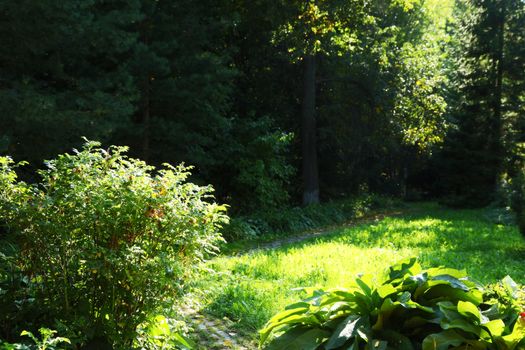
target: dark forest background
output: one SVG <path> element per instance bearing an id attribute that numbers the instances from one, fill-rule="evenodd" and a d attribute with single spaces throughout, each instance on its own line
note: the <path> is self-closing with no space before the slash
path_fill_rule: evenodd
<path id="1" fill-rule="evenodd" d="M 218 200 L 230 204 L 232 213 L 241 213 L 343 198 L 367 191 L 412 199 L 436 198 L 455 206 L 481 206 L 495 201 L 523 164 L 523 144 L 525 136 L 525 3 L 521 0 L 272 0 L 125 0 L 0 1 L 0 153 L 31 162 L 22 169 L 24 180 L 35 180 L 34 169 L 43 167 L 43 161 L 82 145 L 83 137 L 109 144 L 129 145 L 131 154 L 153 164 L 184 162 L 195 166 L 193 181 L 213 184 Z"/>

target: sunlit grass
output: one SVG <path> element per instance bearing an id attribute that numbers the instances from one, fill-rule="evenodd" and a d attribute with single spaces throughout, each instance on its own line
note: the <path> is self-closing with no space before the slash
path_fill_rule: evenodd
<path id="1" fill-rule="evenodd" d="M 482 210 L 448 210 L 432 204 L 420 204 L 412 207 L 407 214 L 368 224 L 336 229 L 330 235 L 280 247 L 274 250 L 254 251 L 239 256 L 220 256 L 209 262 L 207 266 L 217 272 L 203 274 L 195 284 L 202 290 L 198 296 L 205 306 L 205 311 L 219 317 L 227 317 L 237 322 L 239 328 L 256 336 L 256 332 L 270 316 L 301 296 L 300 291 L 294 289 L 300 287 L 325 287 L 346 286 L 359 273 L 378 275 L 389 265 L 403 258 L 418 256 L 424 267 L 445 265 L 453 268 L 466 269 L 471 276 L 483 283 L 494 282 L 509 274 L 519 283 L 525 283 L 525 243 L 515 227 L 498 225 L 487 220 Z"/>

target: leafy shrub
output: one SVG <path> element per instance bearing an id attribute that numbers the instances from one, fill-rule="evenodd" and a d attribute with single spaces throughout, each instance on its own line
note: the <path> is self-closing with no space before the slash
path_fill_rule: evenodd
<path id="1" fill-rule="evenodd" d="M 0 343 L 0 349 L 3 350 L 55 350 L 66 349 L 60 345 L 64 343 L 69 344 L 72 342 L 67 338 L 54 336 L 58 332 L 44 327 L 39 329 L 41 339 L 40 339 L 32 333 L 25 330 L 21 332 L 21 336 L 29 337 L 32 341 L 33 345 L 18 344 Z"/>
<path id="2" fill-rule="evenodd" d="M 174 349 L 174 348 L 187 350 L 196 348 L 195 344 L 182 336 L 175 325 L 172 324 L 171 320 L 162 315 L 156 315 L 139 326 L 137 332 L 134 349 L 161 350 Z"/>
<path id="3" fill-rule="evenodd" d="M 519 289 L 508 276 L 498 286 L 485 290 L 466 276 L 465 272 L 447 268 L 434 268 L 423 271 L 414 257 L 390 267 L 383 282 L 377 286 L 365 277 L 357 278 L 352 289 L 313 290 L 305 300 L 288 306 L 284 311 L 272 317 L 261 333 L 261 344 L 267 344 L 267 349 L 421 349 L 426 350 L 449 349 L 523 349 L 525 345 L 525 313 L 520 315 Z"/>
<path id="4" fill-rule="evenodd" d="M 232 142 L 230 158 L 226 163 L 230 171 L 233 171 L 229 186 L 232 190 L 233 204 L 237 207 L 250 211 L 280 207 L 287 204 L 289 199 L 288 191 L 291 179 L 294 173 L 294 168 L 288 163 L 287 154 L 293 135 L 281 131 L 275 128 L 268 117 L 249 117 L 244 121 L 235 124 L 235 139 L 240 141 Z"/>
<path id="5" fill-rule="evenodd" d="M 212 188 L 199 186 L 186 182 L 189 167 L 168 165 L 154 173 L 155 169 L 141 161 L 125 156 L 126 148 L 113 146 L 104 151 L 97 142 L 87 142 L 83 150 L 72 155 L 66 153 L 47 163 L 47 169 L 38 172 L 42 179 L 39 185 L 30 185 L 16 181 L 12 160 L 0 157 L 0 216 L 9 223 L 10 230 L 21 246 L 17 264 L 24 275 L 37 285 L 36 297 L 51 319 L 58 320 L 59 330 L 77 343 L 84 344 L 90 339 L 117 349 L 128 349 L 136 335 L 137 326 L 145 321 L 163 303 L 176 296 L 191 273 L 195 264 L 217 250 L 216 245 L 221 239 L 218 229 L 227 219 L 224 213 L 224 207 L 210 202 Z"/>

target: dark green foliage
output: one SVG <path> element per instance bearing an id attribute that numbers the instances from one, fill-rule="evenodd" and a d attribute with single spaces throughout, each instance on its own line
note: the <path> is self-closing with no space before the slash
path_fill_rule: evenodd
<path id="1" fill-rule="evenodd" d="M 443 180 L 438 186 L 440 192 L 448 196 L 446 203 L 458 206 L 482 206 L 497 198 L 500 178 L 512 168 L 515 156 L 516 143 L 523 137 L 523 97 L 525 93 L 524 76 L 525 57 L 522 52 L 525 43 L 523 33 L 525 14 L 525 4 L 518 0 L 493 0 L 487 1 L 464 0 L 456 2 L 456 19 L 450 26 L 453 36 L 450 59 L 453 63 L 450 71 L 449 98 L 449 121 L 453 126 L 452 131 L 448 136 L 438 161 Z"/>
<path id="2" fill-rule="evenodd" d="M 80 136 L 102 139 L 107 139 L 119 126 L 128 124 L 127 118 L 134 111 L 137 92 L 130 75 L 126 72 L 125 57 L 136 40 L 136 34 L 127 30 L 130 24 L 140 19 L 140 3 L 136 1 L 116 1 L 110 4 L 94 0 L 85 1 L 69 0 L 65 1 L 24 1 L 20 2 L 2 1 L 0 7 L 2 15 L 0 55 L 1 64 L 0 99 L 0 136 L 4 144 L 1 151 L 31 162 L 35 167 L 43 160 L 54 156 L 79 144 Z"/>
<path id="3" fill-rule="evenodd" d="M 66 0 L 61 2 L 1 2 L 0 9 L 2 15 L 0 55 L 2 79 L 0 85 L 0 152 L 31 162 L 31 168 L 25 169 L 24 178 L 35 179 L 34 168 L 43 160 L 80 145 L 80 136 L 130 145 L 133 153 L 154 164 L 186 162 L 196 166 L 195 176 L 202 182 L 214 182 L 219 189 L 218 196 L 242 206 L 275 206 L 288 200 L 286 187 L 292 170 L 284 157 L 289 138 L 277 128 L 272 120 L 254 119 L 247 110 L 238 116 L 232 110 L 233 81 L 240 72 L 230 63 L 235 46 L 224 49 L 225 38 L 232 26 L 232 17 L 220 3 L 183 1 L 176 2 L 120 1 L 115 2 Z"/>
<path id="4" fill-rule="evenodd" d="M 466 276 L 465 272 L 448 268 L 436 268 L 422 270 L 415 258 L 402 261 L 388 269 L 384 278 L 377 285 L 370 278 L 358 277 L 351 289 L 309 290 L 307 299 L 287 306 L 286 310 L 272 317 L 261 333 L 261 342 L 268 349 L 419 349 L 427 350 L 438 349 L 521 349 L 525 344 L 525 319 L 520 315 L 525 297 L 523 293 L 510 277 L 506 277 L 500 284 L 485 290 Z"/>
<path id="5" fill-rule="evenodd" d="M 369 195 L 364 195 L 354 199 L 340 200 L 319 204 L 315 204 L 304 207 L 295 207 L 287 209 L 271 210 L 256 212 L 249 216 L 239 216 L 231 219 L 230 223 L 224 228 L 223 233 L 224 238 L 228 241 L 233 241 L 241 239 L 251 239 L 263 236 L 270 236 L 274 235 L 279 236 L 303 232 L 309 230 L 326 227 L 331 225 L 338 224 L 362 217 L 368 213 L 373 209 L 380 209 L 391 208 L 400 204 L 391 198 Z"/>
<path id="6" fill-rule="evenodd" d="M 443 31 L 429 23 L 434 22 L 422 3 L 410 0 L 363 3 L 359 1 L 273 1 L 144 1 L 67 0 L 59 2 L 47 1 L 1 2 L 0 45 L 0 152 L 31 163 L 22 173 L 24 179 L 36 180 L 34 169 L 41 161 L 79 145 L 81 135 L 108 143 L 130 145 L 132 154 L 154 164 L 186 162 L 195 166 L 194 181 L 214 184 L 219 198 L 243 213 L 297 203 L 301 189 L 300 123 L 299 119 L 302 96 L 302 59 L 305 54 L 319 54 L 313 90 L 317 91 L 318 99 L 313 111 L 318 127 L 310 132 L 318 137 L 319 168 L 322 199 L 331 199 L 356 194 L 363 185 L 374 191 L 404 194 L 411 162 L 419 151 L 440 139 L 442 99 L 439 92 L 441 56 L 424 34 Z"/>
<path id="7" fill-rule="evenodd" d="M 511 207 L 514 212 L 516 216 L 516 222 L 521 233 L 525 236 L 525 167 L 520 169 L 516 175 L 512 180 L 510 198 L 511 196 Z"/>
<path id="8" fill-rule="evenodd" d="M 56 331 L 45 328 L 40 328 L 39 330 L 40 336 L 35 336 L 32 332 L 28 331 L 22 331 L 21 336 L 30 338 L 33 343 L 32 345 L 18 344 L 0 343 L 0 349 L 5 350 L 55 350 L 66 349 L 70 348 L 67 344 L 71 344 L 70 340 L 66 338 L 62 337 L 56 336 Z"/>
<path id="9" fill-rule="evenodd" d="M 2 286 L 6 283 L 14 294 L 1 301 L 16 303 L 16 308 L 26 310 L 22 296 L 29 292 L 44 321 L 55 323 L 60 332 L 77 344 L 84 345 L 96 340 L 115 349 L 129 349 L 136 336 L 137 327 L 180 293 L 196 264 L 217 250 L 217 244 L 221 239 L 217 229 L 228 219 L 223 213 L 225 208 L 210 202 L 212 188 L 198 186 L 185 181 L 189 175 L 188 168 L 166 166 L 159 170 L 141 161 L 126 157 L 124 147 L 99 148 L 99 144 L 88 141 L 83 150 L 72 155 L 66 154 L 47 162 L 47 169 L 38 172 L 42 180 L 37 186 L 18 182 L 7 158 L 0 158 L 0 181 L 4 186 L 0 187 L 0 218 L 9 224 L 10 236 L 19 244 L 19 251 L 10 259 L 0 266 L 16 268 L 14 272 L 1 270 Z M 22 321 L 15 311 L 1 320 L 5 326 L 18 328 L 28 326 L 31 317 Z M 13 311 L 11 303 L 5 310 Z"/>

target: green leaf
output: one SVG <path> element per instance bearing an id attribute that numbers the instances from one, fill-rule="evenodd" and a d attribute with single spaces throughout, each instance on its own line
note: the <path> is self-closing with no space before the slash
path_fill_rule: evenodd
<path id="1" fill-rule="evenodd" d="M 325 345 L 325 349 L 328 350 L 335 349 L 341 346 L 345 343 L 351 338 L 355 336 L 358 327 L 363 324 L 362 318 L 356 315 L 351 315 L 344 319 L 338 327 L 333 333 L 329 340 Z"/>
<path id="2" fill-rule="evenodd" d="M 386 330 L 378 333 L 381 339 L 386 340 L 390 348 L 394 348 L 398 350 L 415 350 L 409 338 L 402 334 L 398 332 L 391 330 Z"/>
<path id="3" fill-rule="evenodd" d="M 500 319 L 496 319 L 483 324 L 483 326 L 482 327 L 489 331 L 490 335 L 493 337 L 501 336 L 503 333 L 505 329 L 505 323 Z"/>
<path id="4" fill-rule="evenodd" d="M 459 313 L 477 321 L 481 321 L 481 317 L 479 309 L 473 304 L 471 302 L 465 301 L 461 301 L 461 299 L 458 303 L 457 308 Z"/>
<path id="5" fill-rule="evenodd" d="M 381 285 L 377 290 L 378 293 L 381 298 L 385 298 L 388 296 L 397 292 L 397 289 L 393 286 L 390 284 L 383 284 L 385 285 Z"/>
<path id="6" fill-rule="evenodd" d="M 365 282 L 360 278 L 356 278 L 356 280 L 355 281 L 367 297 L 372 295 L 372 288 Z"/>
<path id="7" fill-rule="evenodd" d="M 466 339 L 453 330 L 446 330 L 439 333 L 432 334 L 426 337 L 423 341 L 422 346 L 422 350 L 447 350 L 451 346 L 458 346 L 462 344 Z"/>
<path id="8" fill-rule="evenodd" d="M 443 329 L 460 329 L 467 332 L 472 333 L 479 337 L 481 332 L 481 328 L 477 325 L 473 324 L 471 319 L 463 315 L 458 311 L 457 306 L 450 302 L 447 301 L 438 303 L 439 308 L 444 316 L 441 320 L 440 324 Z"/>
<path id="9" fill-rule="evenodd" d="M 423 291 L 424 298 L 429 301 L 439 301 L 443 300 L 458 301 L 460 300 L 472 302 L 475 305 L 479 305 L 483 300 L 483 293 L 476 289 L 471 290 L 467 292 L 463 290 L 455 288 L 445 282 L 442 282 L 446 284 L 441 284 L 435 285 Z M 414 298 L 417 300 L 421 294 L 417 295 L 419 289 L 414 294 Z M 423 285 L 421 288 L 425 289 Z"/>
<path id="10" fill-rule="evenodd" d="M 469 291 L 469 288 L 460 280 L 456 277 L 451 275 L 445 274 L 441 275 L 439 275 L 432 278 L 431 282 L 429 282 L 429 285 L 431 285 L 437 281 L 445 281 L 449 283 L 452 287 L 460 289 L 464 291 Z"/>
<path id="11" fill-rule="evenodd" d="M 509 350 L 511 350 L 515 349 L 517 345 L 525 339 L 525 319 L 524 319 L 520 317 L 516 322 L 514 325 L 512 333 L 503 337 L 504 342 L 508 346 Z M 520 350 L 522 349 L 521 347 Z"/>
<path id="12" fill-rule="evenodd" d="M 417 258 L 413 257 L 411 258 L 405 259 L 390 267 L 387 272 L 388 280 L 384 283 L 392 283 L 397 282 L 408 274 L 413 275 L 418 274 L 421 270 L 421 266 L 417 262 Z"/>
<path id="13" fill-rule="evenodd" d="M 295 349 L 299 350 L 315 350 L 330 336 L 330 332 L 321 329 L 303 328 L 296 328 L 291 330 L 272 340 L 269 345 L 264 349 L 269 350 L 291 350 Z"/>
<path id="14" fill-rule="evenodd" d="M 518 286 L 514 280 L 509 276 L 508 275 L 504 277 L 501 282 L 503 286 L 511 296 L 515 297 L 518 290 L 519 290 Z"/>
<path id="15" fill-rule="evenodd" d="M 185 339 L 183 336 L 178 333 L 173 333 L 172 336 L 173 341 L 174 339 L 175 344 L 182 348 L 184 350 L 190 350 L 196 348 L 195 344 L 191 344 L 189 340 Z"/>
<path id="16" fill-rule="evenodd" d="M 265 342 L 271 332 L 276 328 L 285 325 L 305 324 L 308 325 L 315 325 L 320 323 L 318 319 L 313 314 L 301 313 L 301 310 L 283 317 L 278 317 L 269 321 L 266 327 L 260 331 L 260 339 L 261 343 Z M 292 311 L 291 309 L 287 311 Z"/>

